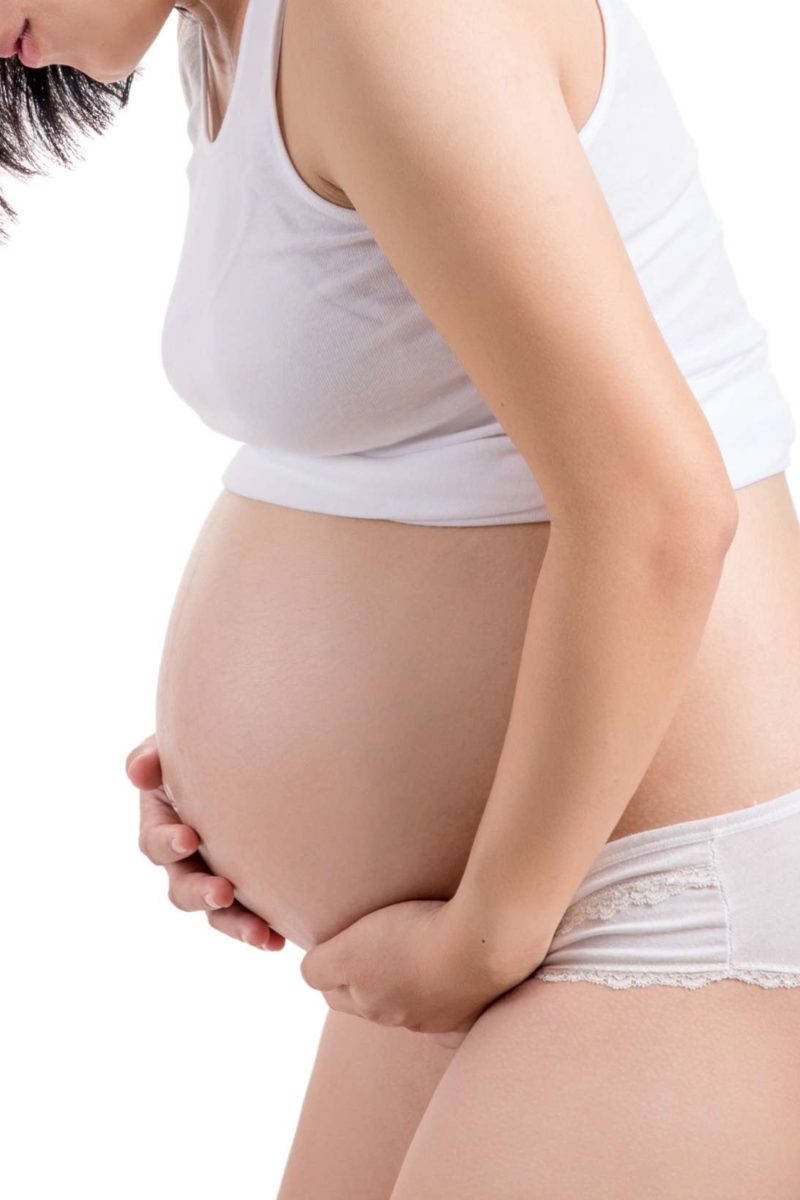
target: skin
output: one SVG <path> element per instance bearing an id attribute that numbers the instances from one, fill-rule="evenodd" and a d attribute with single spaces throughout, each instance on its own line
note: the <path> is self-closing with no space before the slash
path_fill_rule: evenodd
<path id="1" fill-rule="evenodd" d="M 672 1116 L 674 1137 L 683 1144 L 692 1132 L 679 1126 L 696 1109 L 705 1113 L 706 1058 L 676 1053 L 689 1032 L 705 1041 L 716 1084 L 740 1109 L 729 1116 L 743 1154 L 755 1143 L 779 1162 L 774 1144 L 744 1136 L 752 1119 L 752 1088 L 769 1093 L 772 1130 L 793 1128 L 797 1101 L 790 1085 L 800 1077 L 795 1063 L 798 992 L 766 993 L 739 983 L 719 984 L 692 994 L 661 987 L 615 994 L 589 984 L 531 984 L 514 988 L 526 1005 L 504 1008 L 504 1026 L 487 1022 L 498 1001 L 474 1025 L 466 1042 L 486 1030 L 486 1050 L 471 1059 L 475 1073 L 461 1085 L 484 1097 L 486 1115 L 512 1095 L 522 1112 L 552 1115 L 530 1148 L 540 1156 L 547 1150 L 555 1174 L 575 1147 L 569 1085 L 581 1096 L 589 1035 L 613 1022 L 618 1031 L 613 1042 L 599 1035 L 592 1050 L 591 1079 L 608 1081 L 582 1116 L 597 1142 L 628 1118 L 622 1102 L 651 1075 L 654 1032 L 676 1051 L 670 1076 L 659 1066 L 659 1094 L 648 1101 Z M 784 476 L 776 476 L 739 491 L 739 523 L 687 694 L 636 804 L 620 823 L 619 834 L 763 800 L 790 788 L 798 776 L 796 699 L 800 677 L 800 530 Z M 390 1195 L 415 1130 L 454 1056 L 451 1049 L 427 1047 L 424 1037 L 331 1010 L 327 1017 L 279 1200 L 306 1200 L 319 1194 L 335 1200 L 367 1200 Z M 441 1091 L 438 1126 L 448 1110 L 452 1127 L 427 1142 L 433 1157 L 438 1139 L 449 1145 L 468 1117 L 475 1144 L 465 1162 L 496 1161 L 497 1127 L 483 1140 L 481 1110 L 466 1113 L 457 1103 L 445 1109 Z M 207 911 L 201 896 L 210 877 L 195 863 L 171 885 L 171 895 L 182 909 Z M 208 914 L 211 925 L 237 936 L 254 919 L 237 904 Z M 625 1163 L 645 1172 L 656 1148 L 646 1134 L 660 1128 L 654 1119 L 631 1139 L 638 1155 Z M 153 745 L 130 770 L 134 782 L 158 787 L 158 753 Z M 547 530 L 530 526 L 524 529 L 534 580 Z M 259 506 L 246 506 L 259 542 L 270 531 Z M 682 1195 L 690 1194 L 697 1162 L 687 1158 Z M 743 1165 L 734 1154 L 717 1156 L 733 1173 Z M 158 814 L 169 824 L 177 817 L 162 798 Z M 167 847 L 166 833 L 152 828 L 153 846 Z M 721 1179 L 717 1194 L 734 1195 L 732 1180 Z M 262 584 L 271 577 L 275 566 L 266 553 Z M 518 610 L 504 597 L 501 612 L 515 619 Z M 555 1047 L 561 1055 L 558 1078 L 550 1070 Z M 255 806 L 241 840 L 258 826 Z M 340 899 L 333 889 L 325 902 L 333 912 Z M 623 1063 L 618 1056 L 624 1029 L 628 1052 Z M 753 1046 L 753 1057 L 742 1061 L 741 1046 Z M 407 844 L 392 843 L 412 863 Z M 759 579 L 759 602 L 754 604 L 753 579 Z M 143 804 L 144 828 L 148 829 L 150 808 Z M 217 878 L 223 896 L 234 888 Z M 535 1131 L 515 1129 L 529 1140 Z"/>
<path id="2" fill-rule="evenodd" d="M 685 1195 L 692 1186 L 733 1197 L 760 1190 L 779 1196 L 795 1193 L 799 1167 L 774 1132 L 789 1124 L 796 1102 L 797 1064 L 790 1035 L 798 1017 L 796 994 L 768 996 L 739 984 L 716 985 L 694 996 L 659 988 L 622 996 L 588 985 L 541 985 L 529 980 L 490 1004 L 470 1029 L 452 1064 L 443 1046 L 425 1061 L 401 1030 L 383 1028 L 381 1069 L 420 1081 L 404 1106 L 394 1094 L 374 1132 L 366 1116 L 377 1080 L 368 1071 L 356 1081 L 344 1072 L 345 1051 L 375 1059 L 376 1027 L 341 1010 L 330 1014 L 280 1200 L 316 1194 L 354 1196 L 353 1178 L 365 1197 L 411 1198 L 529 1194 L 533 1178 L 550 1195 L 599 1194 L 597 1177 L 607 1179 L 611 1196 L 638 1195 L 672 1145 L 685 1144 L 700 1111 L 705 1132 L 738 1148 L 736 1153 L 687 1155 L 657 1176 L 663 1197 Z M 642 720 L 672 717 L 644 784 L 610 831 L 614 836 L 764 800 L 798 784 L 796 701 L 800 562 L 796 518 L 782 476 L 739 491 L 737 530 L 716 568 L 707 542 L 680 542 L 681 552 L 666 560 L 670 574 L 687 548 L 709 556 L 708 604 L 699 591 L 687 605 L 686 628 L 704 636 L 693 657 L 689 632 L 671 678 L 682 699 L 676 712 L 645 705 Z M 318 171 L 339 181 L 380 222 L 380 147 L 369 142 L 369 129 L 350 148 L 364 159 L 338 163 L 319 154 Z M 618 513 L 632 511 L 624 477 L 590 533 L 600 572 L 616 577 L 621 536 Z M 243 846 L 229 843 L 202 795 L 180 796 L 180 806 L 214 832 L 208 843 L 232 868 L 242 897 L 257 886 L 244 867 Z M 600 488 L 589 470 L 579 478 L 552 480 L 555 514 L 588 509 Z M 447 320 L 426 288 L 425 226 L 414 220 L 421 260 L 402 259 L 420 294 Z M 749 1096 L 755 1071 L 771 1082 L 763 1129 L 753 1129 Z M 624 1162 L 630 1193 L 623 1193 L 613 1160 L 603 1163 L 604 1148 L 618 1144 L 623 1129 L 632 1147 Z M 745 708 L 750 718 L 747 752 L 738 756 L 727 726 Z M 535 584 L 544 561 L 544 530 L 525 530 Z M 664 1048 L 656 1095 L 645 1088 L 655 1029 Z M 347 1150 L 341 1179 L 332 1176 L 332 1155 L 320 1151 L 326 1140 Z M 533 456 L 545 445 L 519 424 L 514 439 Z M 549 459 L 534 466 L 542 478 L 558 457 L 559 432 L 554 425 Z M 588 1079 L 605 1081 L 580 1109 L 581 1082 Z M 229 514 L 243 528 L 253 517 L 232 501 Z M 654 610 L 648 635 L 655 646 L 664 617 Z M 317 138 L 324 143 L 325 117 L 311 105 Z M 393 240 L 390 228 L 385 239 L 399 257 L 415 250 Z M 327 59 L 325 77 L 336 94 L 336 63 Z M 308 12 L 299 3 L 295 54 Z M 583 1154 L 575 1154 L 574 1128 L 584 1130 Z M 754 579 L 760 582 L 756 621 L 751 614 Z M 344 1080 L 352 1103 L 348 1109 L 335 1087 Z M 330 121 L 340 125 L 344 112 L 330 105 Z M 463 340 L 465 360 L 481 339 Z M 713 1097 L 704 1091 L 711 1071 L 716 1072 Z M 548 394 L 558 400 L 558 379 L 548 381 Z M 676 427 L 684 440 L 689 427 L 679 419 Z M 729 1098 L 725 1106 L 711 1104 L 720 1093 Z M 256 907 L 269 915 L 267 894 Z M 323 932 L 324 902 L 315 931 Z M 529 1161 L 520 1161 L 519 1145 L 525 1146 Z M 552 610 L 564 613 L 564 594 Z M 457 1147 L 444 1162 L 442 1147 Z M 373 1040 L 358 1037 L 365 1024 Z M 194 884 L 210 886 L 202 872 Z M 586 333 L 575 320 L 576 339 Z M 761 1159 L 746 1148 L 760 1146 Z M 459 327 L 448 327 L 456 343 Z"/>
<path id="3" fill-rule="evenodd" d="M 36 48 L 38 66 L 57 64 L 74 67 L 100 82 L 122 81 L 138 66 L 172 14 L 175 5 L 164 0 L 137 0 L 129 4 L 111 4 L 94 0 L 5 0 L 0 5 L 0 31 L 10 34 L 20 29 L 27 18 Z M 234 73 L 238 40 L 245 9 L 239 0 L 216 0 L 212 3 L 189 0 L 179 6 L 188 9 L 201 24 L 222 94 L 226 94 L 226 82 Z"/>
<path id="4" fill-rule="evenodd" d="M 92 0 L 4 0 L 0 6 L 0 25 L 5 33 L 21 28 L 27 18 L 36 48 L 38 66 L 57 64 L 74 67 L 101 82 L 112 82 L 124 79 L 137 67 L 159 33 L 172 10 L 172 5 L 163 0 L 138 0 L 132 4 L 110 4 Z"/>

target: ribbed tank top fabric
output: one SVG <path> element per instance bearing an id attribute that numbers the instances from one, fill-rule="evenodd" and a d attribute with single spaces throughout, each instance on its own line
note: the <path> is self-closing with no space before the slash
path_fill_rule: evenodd
<path id="1" fill-rule="evenodd" d="M 550 520 L 544 496 L 528 465 L 443 339 L 389 263 L 357 211 L 336 204 L 315 193 L 297 173 L 283 141 L 276 108 L 276 84 L 286 0 L 248 0 L 231 95 L 215 141 L 209 140 L 201 24 L 184 16 L 179 35 L 179 73 L 188 108 L 188 209 L 183 243 L 162 329 L 162 362 L 169 383 L 211 429 L 242 443 L 221 477 L 224 488 L 252 499 L 329 514 L 446 526 L 485 525 Z M 605 27 L 605 72 L 596 106 L 579 136 L 664 338 L 710 424 L 734 489 L 787 469 L 796 432 L 793 413 L 770 368 L 766 334 L 743 300 L 698 168 L 698 156 L 648 40 L 625 0 L 597 0 Z"/>

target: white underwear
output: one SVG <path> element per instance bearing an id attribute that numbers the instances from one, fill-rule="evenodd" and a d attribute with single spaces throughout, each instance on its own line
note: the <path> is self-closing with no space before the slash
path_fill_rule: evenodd
<path id="1" fill-rule="evenodd" d="M 769 987 L 800 987 L 800 788 L 769 801 L 718 815 L 645 830 L 606 843 L 564 913 L 545 958 L 531 977 L 549 981 L 589 981 L 615 988 L 661 984 L 695 989 L 716 980 L 734 979 Z"/>

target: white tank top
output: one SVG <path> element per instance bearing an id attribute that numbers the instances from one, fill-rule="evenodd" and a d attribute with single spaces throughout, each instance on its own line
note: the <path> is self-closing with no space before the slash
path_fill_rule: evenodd
<path id="1" fill-rule="evenodd" d="M 447 526 L 497 524 L 549 520 L 545 499 L 528 465 L 449 348 L 389 263 L 357 212 L 319 196 L 298 175 L 282 139 L 274 96 L 286 0 L 248 0 L 230 101 L 216 140 L 208 138 L 202 26 L 186 16 L 181 24 L 179 60 L 193 150 L 187 166 L 189 202 L 184 240 L 163 327 L 161 357 L 169 383 L 212 429 L 243 443 L 222 475 L 223 487 L 246 497 L 331 514 Z M 663 336 L 713 430 L 734 489 L 785 469 L 796 430 L 793 415 L 769 367 L 765 330 L 748 312 L 724 248 L 721 228 L 700 182 L 696 152 L 644 33 L 624 0 L 598 0 L 606 30 L 606 66 L 599 100 L 580 137 Z"/>

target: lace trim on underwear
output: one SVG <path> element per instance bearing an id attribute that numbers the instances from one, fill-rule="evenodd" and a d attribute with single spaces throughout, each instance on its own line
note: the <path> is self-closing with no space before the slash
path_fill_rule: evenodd
<path id="1" fill-rule="evenodd" d="M 684 972 L 640 973 L 560 968 L 551 968 L 534 973 L 534 978 L 546 981 L 587 981 L 605 985 L 616 989 L 654 985 L 664 985 L 695 989 L 715 981 L 731 979 L 754 984 L 765 988 L 786 987 L 800 987 L 800 972 L 782 971 L 748 970 L 732 968 L 691 974 Z"/>
<path id="2" fill-rule="evenodd" d="M 556 931 L 556 935 L 565 934 L 586 920 L 609 918 L 621 909 L 630 905 L 650 905 L 658 903 L 673 895 L 692 887 L 716 886 L 718 881 L 715 871 L 710 866 L 689 866 L 607 886 L 573 904 L 566 910 Z"/>

